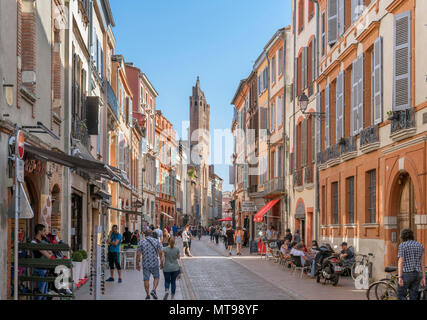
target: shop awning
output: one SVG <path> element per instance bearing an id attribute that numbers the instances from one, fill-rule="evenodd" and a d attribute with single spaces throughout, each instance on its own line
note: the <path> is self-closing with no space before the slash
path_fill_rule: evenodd
<path id="1" fill-rule="evenodd" d="M 263 208 L 254 216 L 254 222 L 262 223 L 264 217 L 266 213 L 276 205 L 280 200 L 281 199 L 277 199 L 272 201 L 271 201 Z"/>
<path id="2" fill-rule="evenodd" d="M 123 178 L 119 169 L 110 166 L 100 161 L 87 159 L 69 155 L 55 151 L 46 149 L 39 148 L 29 144 L 25 144 L 25 151 L 31 154 L 35 157 L 41 160 L 53 162 L 64 166 L 69 168 L 82 170 L 90 175 L 96 175 L 109 180 L 122 183 L 126 183 Z"/>
<path id="3" fill-rule="evenodd" d="M 218 220 L 218 222 L 231 222 L 232 220 L 232 218 L 226 218 Z"/>
<path id="4" fill-rule="evenodd" d="M 166 213 L 165 212 L 161 212 L 162 215 L 167 216 L 170 220 L 174 220 L 174 218 Z"/>

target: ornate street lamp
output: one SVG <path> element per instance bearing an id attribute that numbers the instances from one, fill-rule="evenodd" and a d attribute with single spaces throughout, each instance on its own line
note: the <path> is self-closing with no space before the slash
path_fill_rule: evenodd
<path id="1" fill-rule="evenodd" d="M 325 113 L 321 112 L 306 112 L 308 107 L 309 99 L 305 94 L 304 92 L 299 96 L 298 101 L 298 102 L 300 109 L 300 111 L 305 115 L 309 115 L 313 117 L 323 118 L 325 117 Z"/>

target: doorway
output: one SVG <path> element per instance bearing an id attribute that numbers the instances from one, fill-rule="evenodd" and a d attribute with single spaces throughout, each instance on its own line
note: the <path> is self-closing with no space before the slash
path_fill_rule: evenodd
<path id="1" fill-rule="evenodd" d="M 411 178 L 409 174 L 404 174 L 399 177 L 400 191 L 398 218 L 399 236 L 403 229 L 411 229 L 414 233 L 416 239 L 416 231 L 415 218 L 416 214 L 415 201 L 415 197 L 414 186 Z"/>
<path id="2" fill-rule="evenodd" d="M 73 193 L 72 195 L 71 214 L 71 247 L 72 251 L 77 251 L 82 249 L 82 214 L 83 216 L 82 207 L 82 197 L 78 195 Z"/>

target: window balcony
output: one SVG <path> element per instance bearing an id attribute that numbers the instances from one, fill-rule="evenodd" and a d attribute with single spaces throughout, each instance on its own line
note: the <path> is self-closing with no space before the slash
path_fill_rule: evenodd
<path id="1" fill-rule="evenodd" d="M 117 120 L 120 119 L 119 114 L 119 104 L 116 96 L 109 82 L 107 82 L 107 93 L 108 105 L 109 105 L 111 110 L 117 119 Z"/>
<path id="2" fill-rule="evenodd" d="M 77 114 L 73 115 L 72 128 L 72 137 L 75 139 L 79 140 L 85 147 L 89 148 L 89 135 L 87 125 L 85 120 L 81 120 Z"/>
<path id="3" fill-rule="evenodd" d="M 352 136 L 353 137 L 342 138 L 339 143 L 340 147 L 341 160 L 345 161 L 353 158 L 357 156 L 357 148 L 356 137 Z"/>
<path id="4" fill-rule="evenodd" d="M 363 153 L 368 153 L 378 149 L 380 145 L 379 138 L 379 129 L 378 125 L 374 125 L 361 131 L 360 136 L 360 148 Z"/>
<path id="5" fill-rule="evenodd" d="M 314 182 L 314 174 L 313 165 L 311 165 L 305 168 L 304 178 L 305 184 L 313 184 Z"/>
<path id="6" fill-rule="evenodd" d="M 391 138 L 395 141 L 399 141 L 409 137 L 416 133 L 416 129 L 415 112 L 413 108 L 401 111 L 394 111 L 392 115 L 388 118 L 391 122 Z"/>
<path id="7" fill-rule="evenodd" d="M 331 146 L 327 149 L 326 150 L 326 162 L 331 166 L 337 164 L 339 161 L 340 153 L 339 146 L 340 145 L 336 144 Z"/>
<path id="8" fill-rule="evenodd" d="M 266 194 L 269 195 L 281 194 L 285 192 L 285 181 L 284 177 L 277 177 L 269 181 L 265 184 L 265 189 L 264 189 Z"/>
<path id="9" fill-rule="evenodd" d="M 303 185 L 303 173 L 304 169 L 301 168 L 294 171 L 293 178 L 293 182 L 295 187 L 302 187 Z"/>

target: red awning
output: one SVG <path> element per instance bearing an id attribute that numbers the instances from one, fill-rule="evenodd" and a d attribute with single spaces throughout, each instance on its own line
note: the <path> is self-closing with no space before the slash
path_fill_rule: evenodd
<path id="1" fill-rule="evenodd" d="M 231 222 L 232 220 L 232 218 L 226 218 L 218 220 L 218 222 Z"/>
<path id="2" fill-rule="evenodd" d="M 256 222 L 261 223 L 263 220 L 265 214 L 277 204 L 280 200 L 281 199 L 278 199 L 271 201 L 263 208 L 254 216 L 254 222 Z"/>

